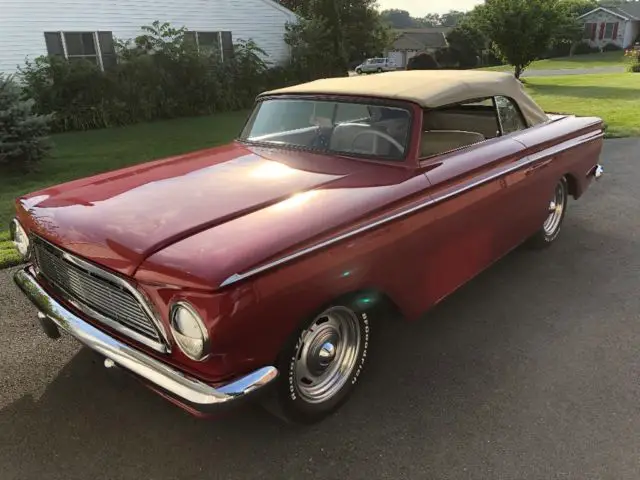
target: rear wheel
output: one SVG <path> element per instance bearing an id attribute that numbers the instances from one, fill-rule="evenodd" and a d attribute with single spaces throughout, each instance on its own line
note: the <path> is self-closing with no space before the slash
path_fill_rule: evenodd
<path id="1" fill-rule="evenodd" d="M 308 424 L 318 422 L 337 410 L 348 397 L 359 379 L 369 352 L 371 327 L 368 314 L 354 302 L 346 301 L 329 307 L 303 326 L 289 339 L 278 360 L 278 369 L 282 373 L 276 385 L 271 398 L 266 399 L 265 405 L 270 412 L 289 422 Z"/>
<path id="2" fill-rule="evenodd" d="M 540 249 L 548 247 L 556 240 L 560 233 L 565 214 L 567 209 L 568 201 L 568 184 L 567 180 L 564 176 L 556 186 L 548 205 L 548 215 L 541 229 L 533 236 L 529 239 L 529 245 L 533 248 Z"/>
<path id="3" fill-rule="evenodd" d="M 383 69 L 379 67 L 377 70 L 378 73 L 380 73 L 384 70 Z"/>

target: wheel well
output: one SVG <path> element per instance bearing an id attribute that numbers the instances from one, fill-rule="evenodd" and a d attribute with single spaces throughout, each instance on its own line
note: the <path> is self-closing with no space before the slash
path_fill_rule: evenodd
<path id="1" fill-rule="evenodd" d="M 577 198 L 578 194 L 578 184 L 576 179 L 573 175 L 568 173 L 565 176 L 568 186 L 568 193 L 575 199 Z"/>
<path id="2" fill-rule="evenodd" d="M 350 292 L 337 298 L 330 303 L 335 303 L 336 301 L 348 299 L 355 302 L 364 308 L 374 310 L 383 314 L 387 314 L 396 318 L 404 316 L 402 311 L 392 298 L 385 292 L 381 290 L 373 288 L 368 288 Z"/>

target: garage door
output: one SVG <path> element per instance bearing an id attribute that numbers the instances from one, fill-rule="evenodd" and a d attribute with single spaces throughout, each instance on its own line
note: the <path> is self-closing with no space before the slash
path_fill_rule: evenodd
<path id="1" fill-rule="evenodd" d="M 389 59 L 395 62 L 396 66 L 404 68 L 405 67 L 404 60 L 403 52 L 399 51 L 390 51 L 388 55 Z"/>

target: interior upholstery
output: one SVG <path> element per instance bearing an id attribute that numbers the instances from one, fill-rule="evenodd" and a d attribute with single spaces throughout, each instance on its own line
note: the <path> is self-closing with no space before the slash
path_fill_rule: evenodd
<path id="1" fill-rule="evenodd" d="M 485 112 L 481 111 L 469 112 L 448 110 L 442 111 L 433 110 L 425 112 L 423 118 L 423 130 L 449 130 L 472 131 L 481 133 L 486 138 L 493 138 L 497 136 L 499 129 L 495 113 L 496 112 L 490 111 Z"/>
<path id="2" fill-rule="evenodd" d="M 474 144 L 485 140 L 485 136 L 479 133 L 469 131 L 453 130 L 430 130 L 422 133 L 421 144 L 421 157 L 427 157 L 432 156 Z"/>

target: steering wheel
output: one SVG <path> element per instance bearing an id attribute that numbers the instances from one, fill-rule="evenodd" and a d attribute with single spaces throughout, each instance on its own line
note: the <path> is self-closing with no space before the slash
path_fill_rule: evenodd
<path id="1" fill-rule="evenodd" d="M 356 141 L 360 136 L 365 135 L 373 135 L 377 137 L 383 138 L 396 148 L 402 154 L 404 151 L 404 147 L 396 140 L 388 134 L 374 129 L 369 130 L 365 130 L 361 131 L 354 136 L 351 147 L 354 148 Z M 372 154 L 375 154 L 377 145 L 374 138 L 374 144 Z"/>

